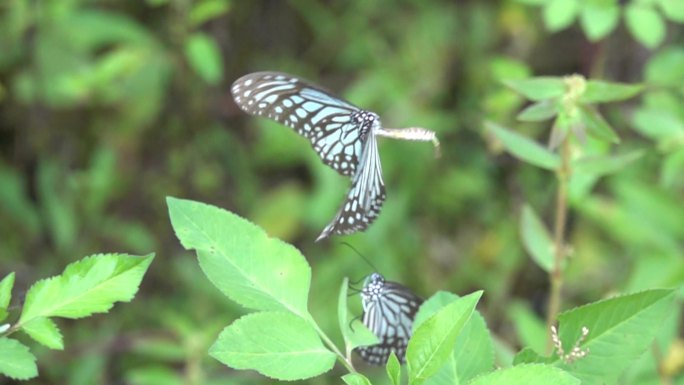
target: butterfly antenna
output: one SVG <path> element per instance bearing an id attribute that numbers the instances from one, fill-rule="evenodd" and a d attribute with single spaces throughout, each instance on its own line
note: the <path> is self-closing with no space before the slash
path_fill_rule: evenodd
<path id="1" fill-rule="evenodd" d="M 350 248 L 360 256 L 370 267 L 374 269 L 375 273 L 376 272 L 380 271 L 371 263 L 369 259 L 368 259 L 363 255 L 354 247 L 350 244 L 346 242 L 341 242 L 342 245 L 345 245 Z M 361 281 L 358 281 L 352 284 L 356 284 Z"/>
<path id="2" fill-rule="evenodd" d="M 357 316 L 350 320 L 349 324 L 349 328 L 353 331 L 351 332 L 355 332 L 352 325 L 353 325 L 354 321 L 360 320 L 361 318 L 361 316 Z"/>

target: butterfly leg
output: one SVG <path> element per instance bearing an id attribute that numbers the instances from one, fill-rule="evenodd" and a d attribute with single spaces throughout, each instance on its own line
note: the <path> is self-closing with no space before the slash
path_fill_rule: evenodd
<path id="1" fill-rule="evenodd" d="M 438 140 L 434 131 L 419 127 L 409 127 L 407 128 L 402 128 L 398 129 L 392 128 L 378 128 L 375 132 L 377 136 L 387 137 L 397 139 L 415 141 L 431 141 L 435 148 L 436 158 L 441 156 L 439 139 Z"/>

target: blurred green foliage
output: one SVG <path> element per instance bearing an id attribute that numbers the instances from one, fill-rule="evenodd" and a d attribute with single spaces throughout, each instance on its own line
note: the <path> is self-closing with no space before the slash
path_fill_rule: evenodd
<path id="1" fill-rule="evenodd" d="M 646 84 L 640 98 L 600 107 L 622 141 L 615 146 L 590 138 L 578 151 L 596 156 L 642 152 L 642 156 L 605 178 L 586 176 L 570 179 L 570 215 L 567 236 L 573 252 L 565 276 L 564 309 L 615 294 L 659 287 L 680 287 L 684 279 L 684 38 L 681 3 L 677 0 L 374 1 L 323 1 L 153 0 L 130 2 L 91 0 L 9 0 L 0 5 L 0 278 L 15 270 L 15 301 L 38 278 L 48 276 L 84 255 L 107 251 L 157 255 L 135 301 L 105 315 L 63 326 L 66 350 L 59 352 L 37 349 L 40 377 L 27 383 L 254 384 L 266 381 L 255 373 L 231 371 L 207 356 L 208 347 L 228 321 L 244 313 L 208 283 L 191 254 L 183 251 L 173 235 L 163 200 L 168 194 L 211 203 L 249 218 L 274 235 L 298 246 L 314 268 L 310 311 L 331 331 L 337 323 L 333 302 L 343 276 L 358 279 L 374 270 L 340 242 L 351 242 L 388 278 L 399 281 L 426 297 L 439 289 L 462 293 L 485 289 L 479 308 L 497 339 L 498 363 L 503 366 L 522 345 L 532 345 L 548 292 L 547 274 L 530 259 L 521 240 L 520 217 L 524 202 L 529 202 L 543 223 L 552 223 L 554 176 L 502 153 L 501 145 L 483 130 L 484 119 L 500 122 L 541 143 L 548 139 L 548 126 L 543 123 L 513 123 L 526 101 L 506 88 L 501 81 L 544 75 L 580 74 L 593 79 Z M 388 197 L 379 220 L 365 233 L 315 244 L 311 241 L 336 212 L 349 182 L 321 164 L 305 140 L 277 124 L 243 115 L 230 99 L 230 82 L 243 74 L 266 69 L 295 73 L 335 91 L 355 104 L 379 113 L 386 127 L 423 126 L 438 131 L 444 157 L 434 160 L 431 145 L 385 141 L 379 144 Z M 680 319 L 665 324 L 657 353 L 641 359 L 620 382 L 626 384 L 657 384 L 661 373 L 682 384 L 682 345 Z M 308 383 L 339 383 L 337 374 Z"/>

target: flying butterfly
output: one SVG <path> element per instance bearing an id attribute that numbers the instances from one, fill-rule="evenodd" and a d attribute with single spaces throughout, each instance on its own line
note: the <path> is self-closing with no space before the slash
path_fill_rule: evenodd
<path id="1" fill-rule="evenodd" d="M 406 287 L 398 283 L 385 280 L 383 276 L 377 273 L 373 273 L 367 279 L 361 291 L 361 296 L 363 311 L 362 320 L 365 326 L 379 338 L 380 344 L 355 348 L 363 360 L 372 365 L 385 365 L 392 350 L 402 364 L 404 361 L 408 342 L 412 334 L 412 327 L 415 316 L 423 300 Z"/>
<path id="2" fill-rule="evenodd" d="M 415 127 L 396 129 L 382 128 L 378 114 L 364 110 L 336 97 L 319 87 L 291 75 L 275 72 L 257 72 L 243 76 L 233 83 L 231 92 L 237 105 L 247 113 L 272 119 L 293 129 L 308 140 L 323 162 L 341 174 L 352 178 L 352 186 L 334 219 L 323 229 L 316 242 L 332 234 L 350 234 L 364 230 L 377 218 L 386 196 L 377 144 L 376 136 L 418 141 L 431 141 L 439 150 L 439 143 L 434 132 L 423 128 Z"/>

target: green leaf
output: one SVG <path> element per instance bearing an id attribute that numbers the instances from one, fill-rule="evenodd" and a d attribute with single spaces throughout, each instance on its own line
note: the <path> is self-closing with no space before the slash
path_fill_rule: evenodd
<path id="1" fill-rule="evenodd" d="M 603 38 L 615 30 L 619 21 L 620 9 L 614 1 L 598 1 L 594 0 L 585 2 L 581 11 L 580 18 L 580 23 L 585 33 L 590 41 L 597 41 Z"/>
<path id="2" fill-rule="evenodd" d="M 56 324 L 48 318 L 42 317 L 37 317 L 22 325 L 22 330 L 36 341 L 51 349 L 63 350 L 64 346 L 62 336 Z"/>
<path id="3" fill-rule="evenodd" d="M 684 83 L 684 47 L 666 47 L 651 58 L 647 64 L 644 73 L 646 81 L 655 85 L 666 87 L 670 87 L 674 84 L 680 84 Z"/>
<path id="4" fill-rule="evenodd" d="M 473 315 L 466 323 L 457 338 L 452 352 L 446 362 L 435 375 L 426 380 L 425 385 L 441 385 L 463 383 L 483 373 L 490 371 L 494 365 L 494 349 L 493 342 L 483 318 L 476 310 Z M 450 292 L 438 291 L 421 306 L 414 323 L 414 329 L 441 309 L 457 300 L 458 296 Z"/>
<path id="5" fill-rule="evenodd" d="M 388 377 L 393 385 L 401 385 L 401 366 L 398 359 L 393 351 L 391 351 L 386 366 L 386 370 Z"/>
<path id="6" fill-rule="evenodd" d="M 36 358 L 25 345 L 16 340 L 2 337 L 0 340 L 0 374 L 4 375 L 16 380 L 25 380 L 38 376 L 38 371 L 35 362 Z"/>
<path id="7" fill-rule="evenodd" d="M 643 91 L 644 87 L 642 84 L 627 84 L 594 80 L 589 80 L 586 84 L 586 89 L 580 99 L 581 102 L 586 103 L 601 103 L 619 101 L 625 100 L 633 97 Z"/>
<path id="8" fill-rule="evenodd" d="M 194 4 L 190 12 L 189 18 L 191 25 L 196 26 L 200 25 L 208 21 L 221 16 L 228 12 L 231 4 L 226 0 L 204 0 Z"/>
<path id="9" fill-rule="evenodd" d="M 376 336 L 361 322 L 357 322 L 352 328 L 349 322 L 348 309 L 347 305 L 348 277 L 344 277 L 338 298 L 338 320 L 345 344 L 347 353 L 349 353 L 355 348 L 361 346 L 365 346 L 377 344 L 380 342 L 377 336 Z"/>
<path id="10" fill-rule="evenodd" d="M 548 0 L 514 0 L 518 3 L 535 6 L 541 6 L 546 4 Z"/>
<path id="11" fill-rule="evenodd" d="M 527 107 L 517 115 L 517 119 L 521 121 L 532 122 L 538 122 L 547 120 L 552 118 L 558 114 L 558 104 L 556 100 L 544 100 L 533 104 Z"/>
<path id="12" fill-rule="evenodd" d="M 546 227 L 536 214 L 529 204 L 525 204 L 522 210 L 520 227 L 523 244 L 525 248 L 537 265 L 547 272 L 552 270 L 554 262 L 554 245 L 549 232 Z"/>
<path id="13" fill-rule="evenodd" d="M 240 318 L 224 329 L 209 351 L 210 355 L 227 366 L 237 369 L 253 369 L 266 376 L 285 381 L 311 378 L 326 372 L 333 367 L 336 356 L 324 346 L 313 326 L 307 321 L 289 312 L 275 311 L 249 314 Z"/>
<path id="14" fill-rule="evenodd" d="M 573 162 L 573 170 L 577 173 L 584 173 L 596 175 L 605 175 L 614 173 L 621 170 L 642 157 L 646 153 L 642 150 L 636 150 L 625 154 L 589 157 L 585 157 L 578 159 Z"/>
<path id="15" fill-rule="evenodd" d="M 548 99 L 557 98 L 563 95 L 566 90 L 566 85 L 563 79 L 559 77 L 534 77 L 534 78 L 515 80 L 504 80 L 503 83 L 507 86 L 531 100 L 536 101 L 540 101 Z"/>
<path id="16" fill-rule="evenodd" d="M 559 317 L 559 333 L 563 345 L 568 351 L 578 340 L 584 327 L 588 328 L 589 334 L 580 347 L 589 350 L 588 356 L 569 364 L 561 362 L 557 354 L 550 358 L 544 358 L 525 350 L 516 356 L 515 363 L 546 361 L 566 370 L 587 385 L 614 383 L 623 371 L 644 352 L 649 349 L 659 329 L 653 325 L 660 325 L 667 316 L 673 315 L 677 308 L 673 306 L 673 290 L 650 290 L 639 293 L 621 296 L 597 302 L 562 313 Z"/>
<path id="17" fill-rule="evenodd" d="M 11 272 L 0 281 L 0 322 L 7 318 L 8 312 L 7 310 L 11 299 L 12 290 L 15 279 L 15 273 Z"/>
<path id="18" fill-rule="evenodd" d="M 579 385 L 580 381 L 567 372 L 557 368 L 547 365 L 539 364 L 527 364 L 499 370 L 493 372 L 479 377 L 467 384 L 470 385 L 498 385 L 502 384 L 511 385 L 546 385 L 550 384 L 559 385 Z"/>
<path id="19" fill-rule="evenodd" d="M 94 313 L 103 313 L 108 311 L 116 301 L 128 302 L 133 298 L 146 271 L 153 258 L 153 254 L 143 257 L 120 254 L 106 254 L 87 257 L 79 261 L 69 264 L 61 275 L 39 281 L 30 288 L 27 294 L 23 311 L 18 323 L 23 326 L 37 318 L 54 316 L 74 319 L 88 316 Z"/>
<path id="20" fill-rule="evenodd" d="M 634 114 L 633 121 L 634 128 L 639 132 L 655 140 L 681 140 L 684 136 L 684 121 L 674 114 L 654 108 L 647 107 L 638 109 Z"/>
<path id="21" fill-rule="evenodd" d="M 680 23 L 684 23 L 684 2 L 677 0 L 661 0 L 658 2 L 665 16 L 669 19 Z"/>
<path id="22" fill-rule="evenodd" d="M 613 129 L 593 107 L 583 105 L 580 109 L 581 118 L 584 125 L 589 133 L 598 139 L 614 143 L 619 143 L 620 139 Z"/>
<path id="23" fill-rule="evenodd" d="M 506 150 L 513 155 L 522 160 L 542 168 L 553 170 L 558 169 L 560 162 L 558 155 L 550 151 L 533 141 L 519 134 L 509 130 L 493 122 L 485 121 L 485 128 L 498 139 L 500 140 Z"/>
<path id="24" fill-rule="evenodd" d="M 545 322 L 541 319 L 523 303 L 515 302 L 508 308 L 508 316 L 512 320 L 516 330 L 518 338 L 523 346 L 527 346 L 537 352 L 543 352 L 546 347 L 547 332 Z"/>
<path id="25" fill-rule="evenodd" d="M 211 85 L 217 85 L 223 80 L 223 62 L 220 50 L 214 39 L 200 32 L 190 35 L 185 43 L 185 55 L 190 65 L 201 78 L 207 83 Z"/>
<path id="26" fill-rule="evenodd" d="M 453 350 L 457 338 L 463 327 L 470 318 L 483 291 L 478 291 L 461 298 L 449 304 L 415 328 L 413 335 L 409 342 L 407 349 L 407 363 L 409 384 L 419 385 L 439 371 L 439 370 L 449 358 Z"/>
<path id="27" fill-rule="evenodd" d="M 661 44 L 666 35 L 666 24 L 656 10 L 650 7 L 638 4 L 630 4 L 626 7 L 625 14 L 625 20 L 627 28 L 636 39 L 645 46 L 652 49 Z"/>
<path id="28" fill-rule="evenodd" d="M 371 382 L 363 375 L 359 373 L 350 373 L 343 376 L 342 379 L 347 385 L 371 385 Z"/>
<path id="29" fill-rule="evenodd" d="M 307 309 L 308 294 L 311 280 L 311 270 L 306 260 L 296 248 L 277 239 L 271 238 L 261 229 L 250 222 L 234 214 L 219 208 L 202 203 L 168 197 L 167 202 L 174 231 L 185 248 L 197 250 L 201 268 L 212 283 L 231 299 L 247 308 L 257 310 L 286 310 L 305 318 L 311 318 Z"/>
<path id="30" fill-rule="evenodd" d="M 543 10 L 543 19 L 547 29 L 552 32 L 556 32 L 564 29 L 570 26 L 574 22 L 577 17 L 579 9 L 579 4 L 578 0 L 552 0 L 547 2 Z"/>

